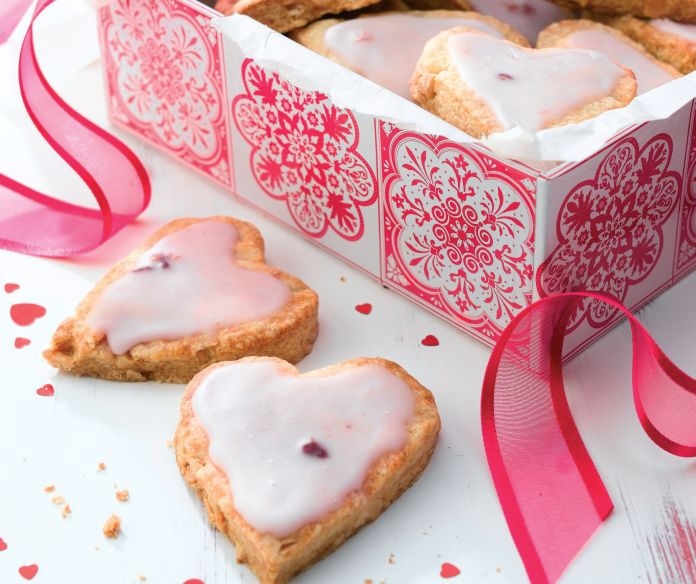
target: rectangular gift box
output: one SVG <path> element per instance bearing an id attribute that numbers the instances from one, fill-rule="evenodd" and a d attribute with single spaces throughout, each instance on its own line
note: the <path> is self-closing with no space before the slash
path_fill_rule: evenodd
<path id="1" fill-rule="evenodd" d="M 238 199 L 252 205 L 401 294 L 491 346 L 514 315 L 543 295 L 579 289 L 605 291 L 634 311 L 696 267 L 696 123 L 694 116 L 696 85 L 689 75 L 651 92 L 627 107 L 574 128 L 559 129 L 531 142 L 546 162 L 531 162 L 516 140 L 499 142 L 516 156 L 504 156 L 404 99 L 314 53 L 249 18 L 237 15 L 224 18 L 197 0 L 110 0 L 98 13 L 111 120 L 212 179 Z M 620 317 L 604 305 L 585 304 L 576 311 L 566 343 L 567 357 L 579 352 Z"/>

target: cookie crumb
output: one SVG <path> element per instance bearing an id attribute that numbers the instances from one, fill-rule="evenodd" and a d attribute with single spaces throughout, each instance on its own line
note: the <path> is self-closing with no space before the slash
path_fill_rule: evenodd
<path id="1" fill-rule="evenodd" d="M 65 504 L 65 500 L 63 496 L 59 495 L 54 495 L 51 500 L 53 504 L 57 505 L 61 505 Z"/>
<path id="2" fill-rule="evenodd" d="M 364 584 L 373 584 L 373 583 L 372 579 L 365 579 L 363 583 Z"/>
<path id="3" fill-rule="evenodd" d="M 166 446 L 168 448 L 172 448 L 173 446 L 173 442 L 170 438 L 168 441 L 167 439 Z"/>
<path id="4" fill-rule="evenodd" d="M 49 484 L 45 486 L 43 490 L 47 493 L 50 493 L 55 491 L 55 485 L 53 484 Z"/>
<path id="5" fill-rule="evenodd" d="M 395 565 L 395 557 L 393 553 L 390 553 L 388 560 L 388 563 L 393 565 L 394 563 Z"/>
<path id="6" fill-rule="evenodd" d="M 145 575 L 140 574 L 139 576 L 138 574 L 138 580 L 142 582 L 146 581 L 147 579 Z"/>
<path id="7" fill-rule="evenodd" d="M 120 502 L 125 502 L 129 500 L 129 491 L 125 489 L 124 490 L 120 490 L 116 491 L 115 495 L 117 500 Z"/>
<path id="8" fill-rule="evenodd" d="M 69 504 L 65 504 L 62 510 L 62 516 L 64 519 L 68 517 L 72 512 L 72 511 Z"/>
<path id="9" fill-rule="evenodd" d="M 97 472 L 99 472 L 104 471 L 107 467 L 105 463 L 103 462 L 99 462 L 97 468 Z"/>
<path id="10" fill-rule="evenodd" d="M 341 276 L 339 279 L 342 283 L 346 282 L 346 278 L 345 276 Z"/>
<path id="11" fill-rule="evenodd" d="M 121 530 L 121 519 L 117 514 L 112 514 L 106 521 L 103 526 L 103 533 L 105 537 L 110 538 L 117 538 Z"/>

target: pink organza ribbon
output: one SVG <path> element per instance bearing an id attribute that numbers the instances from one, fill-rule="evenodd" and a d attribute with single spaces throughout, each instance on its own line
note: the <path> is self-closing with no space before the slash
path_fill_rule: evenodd
<path id="1" fill-rule="evenodd" d="M 667 452 L 684 457 L 696 456 L 696 381 L 682 372 L 668 359 L 636 318 L 618 302 L 601 294 L 583 292 L 554 295 L 538 301 L 520 313 L 506 329 L 492 352 L 484 378 L 481 409 L 483 437 L 490 470 L 509 528 L 532 583 L 555 582 L 612 510 L 613 504 L 585 447 L 575 425 L 566 399 L 562 375 L 563 342 L 568 321 L 581 302 L 605 302 L 623 312 L 629 319 L 633 342 L 633 395 L 638 418 L 649 437 Z"/>
<path id="2" fill-rule="evenodd" d="M 0 4 L 0 43 L 4 43 L 14 30 L 31 3 L 31 0 L 3 0 Z"/>
<path id="3" fill-rule="evenodd" d="M 14 251 L 37 255 L 60 257 L 70 256 L 93 250 L 133 220 L 147 207 L 150 197 L 150 183 L 144 167 L 131 150 L 118 140 L 82 116 L 64 102 L 55 92 L 44 77 L 37 61 L 33 41 L 33 21 L 55 0 L 38 0 L 30 25 L 21 48 L 19 59 L 19 80 L 21 93 L 26 109 L 34 124 L 49 144 L 87 184 L 98 204 L 98 209 L 91 209 L 67 203 L 36 191 L 0 173 L 0 247 Z"/>

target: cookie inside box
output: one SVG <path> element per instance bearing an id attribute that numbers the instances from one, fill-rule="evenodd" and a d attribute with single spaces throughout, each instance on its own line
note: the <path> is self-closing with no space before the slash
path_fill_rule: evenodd
<path id="1" fill-rule="evenodd" d="M 222 14 L 246 14 L 338 64 L 415 103 L 474 138 L 486 141 L 493 134 L 492 146 L 504 154 L 535 158 L 524 143 L 534 139 L 527 135 L 546 129 L 581 122 L 632 103 L 633 99 L 669 83 L 696 68 L 696 25 L 668 19 L 672 12 L 682 18 L 688 11 L 667 6 L 651 10 L 655 18 L 643 18 L 644 9 L 623 2 L 629 14 L 601 3 L 590 4 L 597 10 L 581 10 L 572 3 L 541 0 L 384 0 L 351 0 L 345 3 L 311 3 L 301 9 L 279 3 L 218 0 L 212 5 Z M 498 136 L 513 129 L 524 137 Z"/>

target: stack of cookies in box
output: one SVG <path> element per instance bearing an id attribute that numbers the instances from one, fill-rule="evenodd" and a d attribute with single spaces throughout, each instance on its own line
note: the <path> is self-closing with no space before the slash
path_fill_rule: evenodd
<path id="1" fill-rule="evenodd" d="M 252 17 L 304 45 L 426 109 L 477 138 L 516 127 L 531 131 L 582 121 L 606 111 L 625 106 L 638 95 L 664 85 L 696 68 L 696 23 L 696 0 L 553 0 L 382 0 L 343 0 L 339 2 L 272 2 L 261 0 L 218 0 L 216 8 L 225 14 L 242 13 Z"/>

